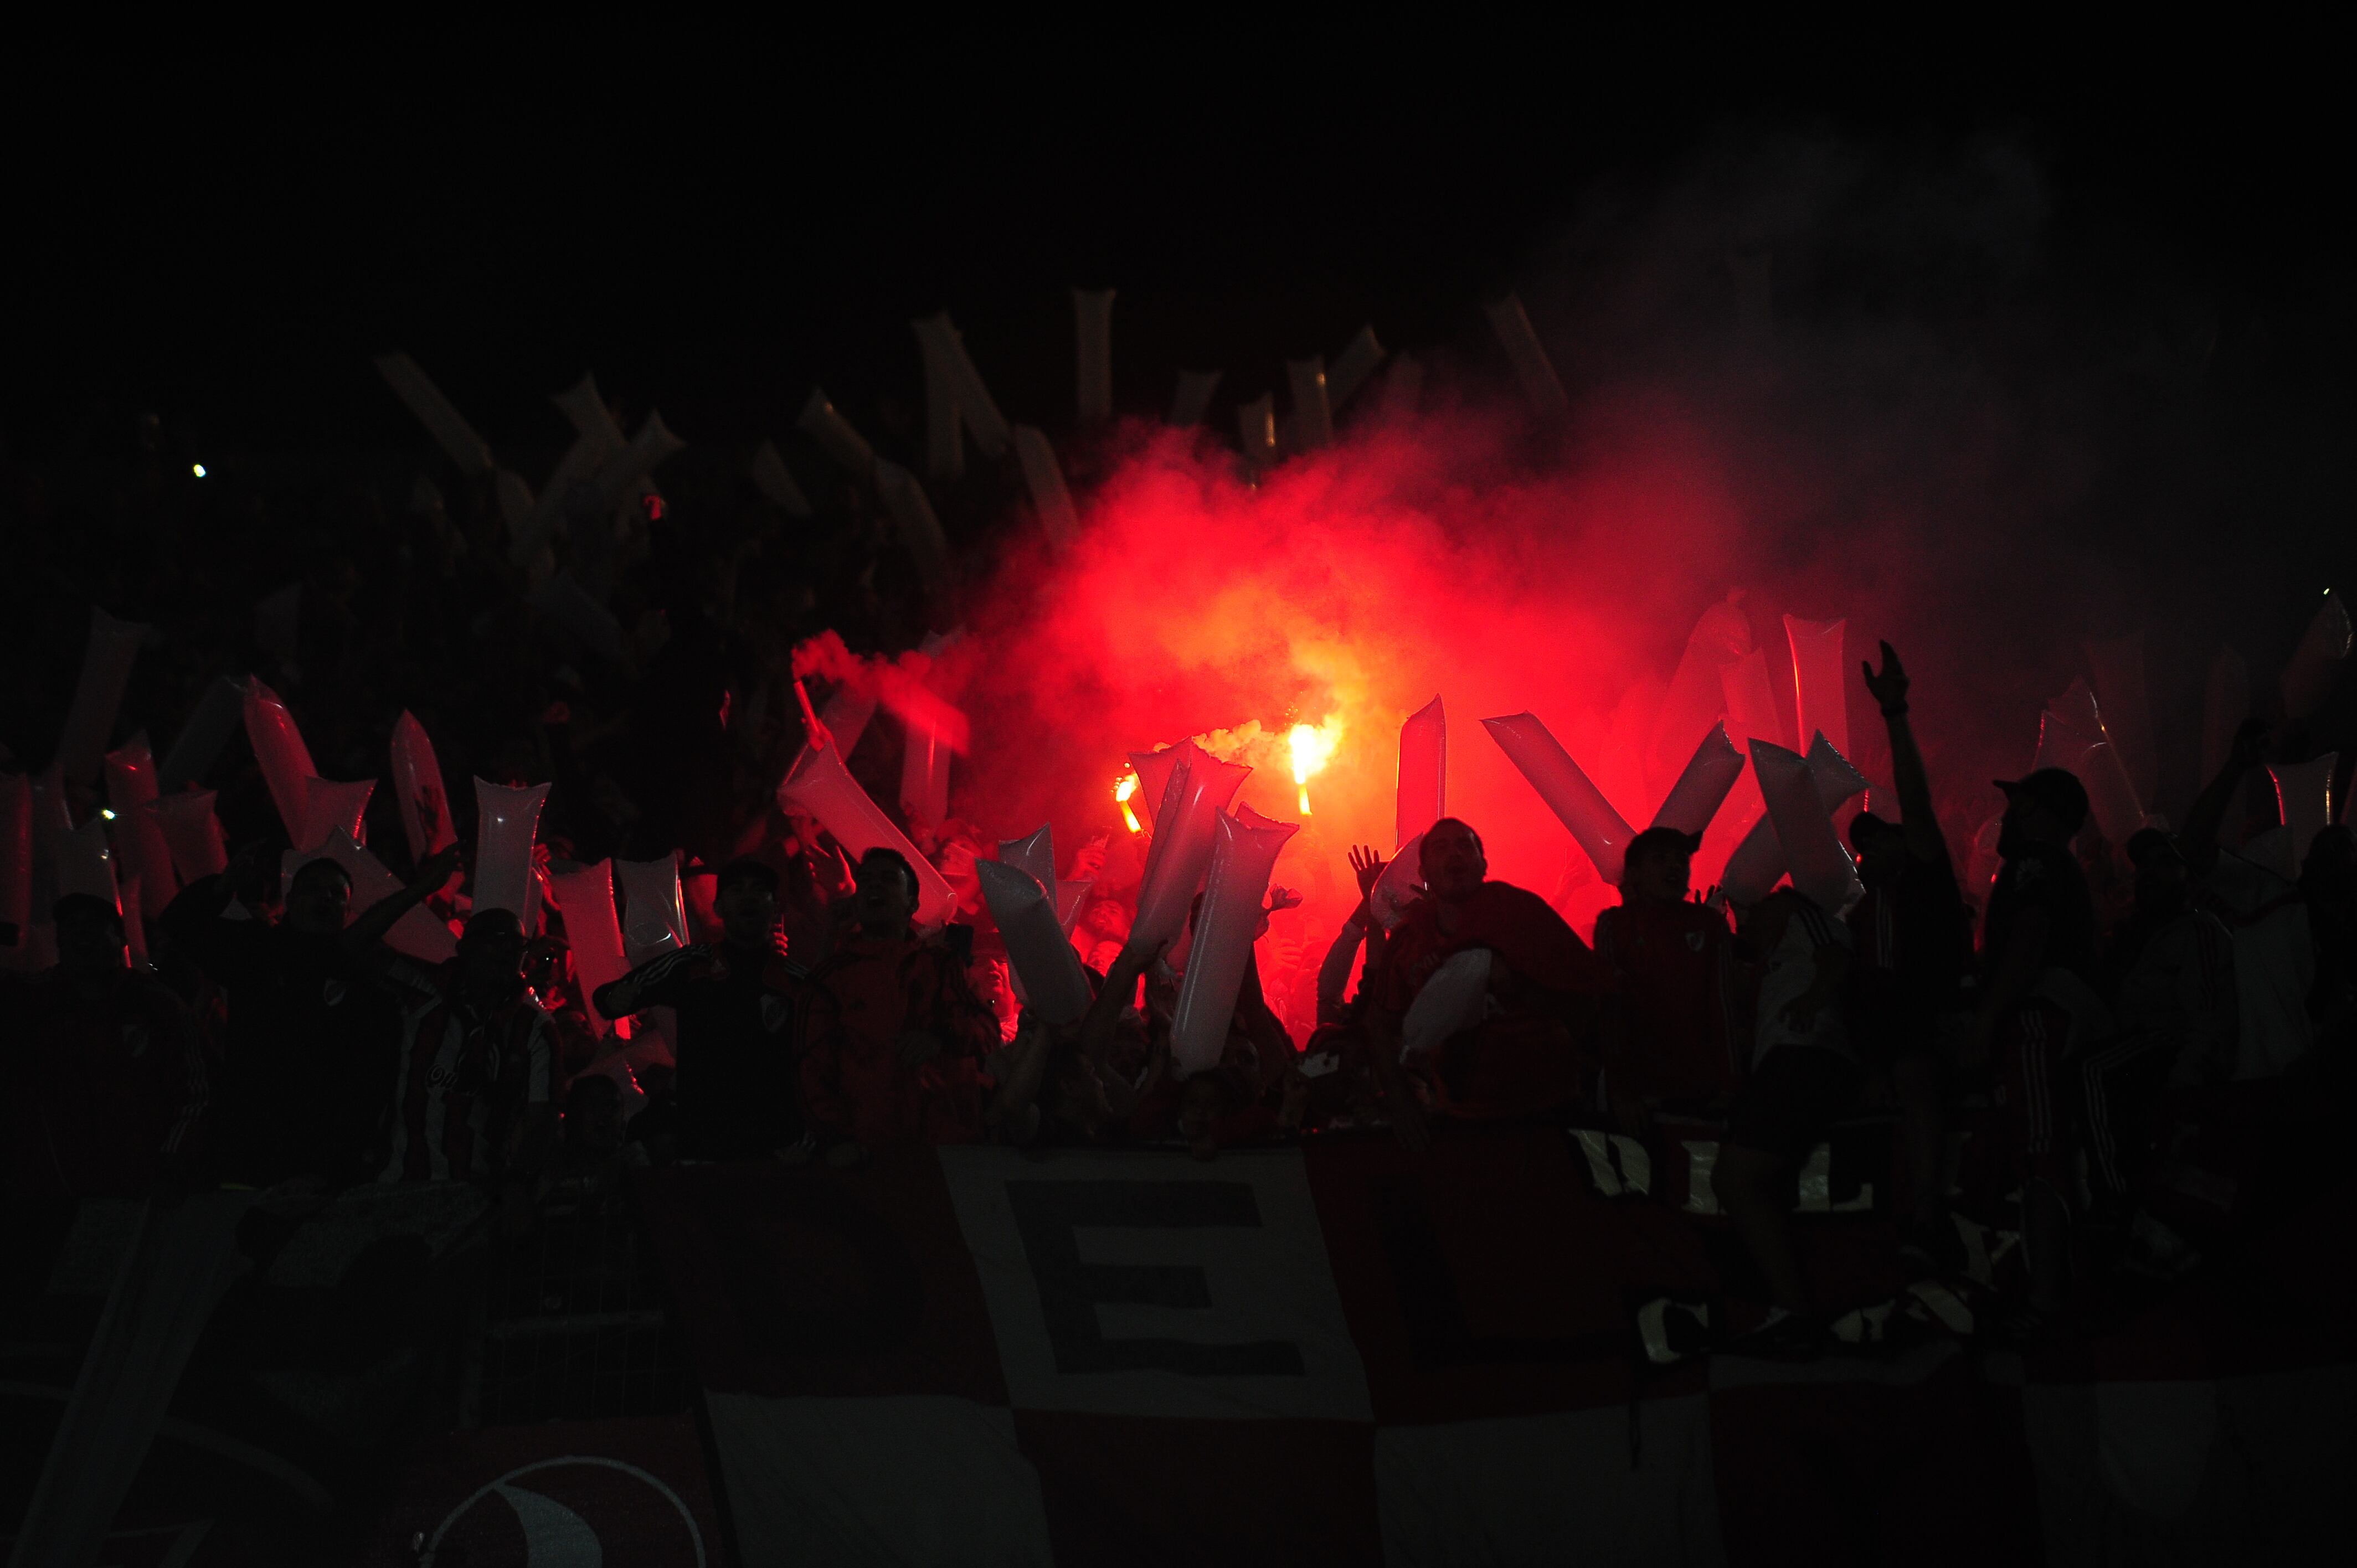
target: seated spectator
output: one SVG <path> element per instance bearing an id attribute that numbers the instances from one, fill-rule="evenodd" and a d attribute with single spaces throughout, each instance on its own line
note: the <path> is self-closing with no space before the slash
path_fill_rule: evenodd
<path id="1" fill-rule="evenodd" d="M 914 869 L 896 851 L 879 848 L 867 851 L 856 869 L 851 930 L 837 939 L 834 956 L 812 977 L 827 1002 L 813 1016 L 800 1074 L 806 1116 L 834 1165 L 851 1165 L 873 1150 L 896 1144 L 966 1141 L 981 1135 L 982 1121 L 978 1064 L 999 1045 L 997 1021 L 965 982 L 967 955 L 953 939 L 963 927 L 924 937 L 912 927 L 920 889 Z"/>
<path id="2" fill-rule="evenodd" d="M 455 848 L 426 861 L 406 889 L 350 920 L 350 877 L 333 859 L 305 862 L 289 879 L 279 919 L 270 923 L 231 905 L 233 889 L 260 880 L 264 845 L 246 846 L 226 874 L 192 882 L 156 922 L 167 941 L 223 991 L 227 1015 L 221 1042 L 213 1165 L 228 1181 L 265 1187 L 301 1176 L 339 1185 L 366 1178 L 377 1153 L 394 1067 L 398 1012 L 380 983 L 376 948 L 394 921 L 445 885 L 459 863 Z"/>
<path id="3" fill-rule="evenodd" d="M 677 1155 L 693 1160 L 759 1159 L 792 1146 L 804 1135 L 798 1094 L 796 1055 L 825 998 L 803 970 L 777 950 L 777 872 L 761 861 L 740 858 L 723 866 L 716 878 L 715 908 L 722 926 L 723 939 L 664 953 L 598 990 L 593 1000 L 601 1015 L 617 1018 L 660 1005 L 676 1009 L 675 1098 Z"/>
<path id="4" fill-rule="evenodd" d="M 167 1176 L 178 1180 L 191 1174 L 208 1095 L 208 1072 L 196 1024 L 185 1006 L 159 982 L 125 965 L 124 918 L 113 905 L 86 893 L 59 898 L 52 911 L 59 961 L 36 978 L 0 977 L 0 1064 L 9 1089 L 5 1109 L 9 1185 L 19 1194 L 78 1197 L 142 1196 Z"/>
<path id="5" fill-rule="evenodd" d="M 547 1015 L 525 985 L 522 966 L 526 943 L 516 915 L 495 908 L 474 913 L 451 960 L 431 970 L 388 954 L 383 966 L 404 1004 L 389 1156 L 378 1177 L 382 1182 L 451 1180 L 475 1182 L 499 1194 L 510 1230 L 521 1230 L 554 1147 L 554 1036 Z"/>
<path id="6" fill-rule="evenodd" d="M 2191 869 L 2167 832 L 2147 828 L 2132 836 L 2126 847 L 2135 869 L 2136 910 L 2115 933 L 2109 964 L 2115 1034 L 2079 1060 L 2092 1186 L 2097 1202 L 2116 1219 L 2128 1196 L 2137 1112 L 2162 1087 L 2201 1087 L 2227 1080 L 2234 1070 L 2237 1026 L 2233 938 L 2221 922 L 2191 902 Z"/>
<path id="7" fill-rule="evenodd" d="M 2108 1032 L 2094 983 L 2098 974 L 2095 920 L 2089 884 L 2070 844 L 2088 819 L 2088 797 L 2078 778 L 2065 770 L 2047 768 L 2016 781 L 1999 781 L 2007 801 L 1999 841 L 2001 865 L 1984 920 L 1980 985 L 1961 1065 L 1995 1070 L 1994 1097 L 2022 1192 L 2023 1245 L 2030 1280 L 2029 1310 L 2016 1327 L 2033 1337 L 2055 1324 L 2068 1305 L 2070 1280 L 2070 1125 L 2062 1092 L 2062 1062 L 2073 1042 Z"/>
<path id="8" fill-rule="evenodd" d="M 1731 1025 L 1738 1004 L 1736 965 L 1726 917 L 1718 908 L 1689 898 L 1690 862 L 1698 841 L 1676 829 L 1657 827 L 1637 834 L 1626 849 L 1620 905 L 1601 911 L 1595 931 L 1597 954 L 1612 966 L 1618 984 L 1601 1033 L 1605 1101 L 1623 1131 L 1641 1134 L 1655 1110 L 1696 1111 L 1724 1106 L 1738 1078 Z"/>
<path id="9" fill-rule="evenodd" d="M 1803 1277 L 1789 1212 L 1794 1175 L 1834 1122 L 1852 1111 L 1863 1076 L 1851 1040 L 1847 1013 L 1854 950 L 1847 928 L 1799 891 L 1786 885 L 1749 911 L 1742 934 L 1760 963 L 1750 1072 L 1730 1105 L 1726 1135 L 1712 1172 L 1713 1193 L 1766 1282 L 1771 1308 L 1754 1342 L 1773 1352 L 1806 1352 L 1824 1337 Z"/>
<path id="10" fill-rule="evenodd" d="M 1882 671 L 1863 663 L 1864 681 L 1883 715 L 1889 737 L 1900 817 L 1896 823 L 1862 811 L 1849 829 L 1866 895 L 1847 916 L 1857 955 L 1854 1022 L 1860 1056 L 1873 1076 L 1887 1077 L 1897 1109 L 1913 1209 L 1902 1227 L 1901 1254 L 1919 1270 L 1961 1262 L 1960 1242 L 1947 1212 L 1945 1145 L 1946 1043 L 1964 1024 L 1964 983 L 1973 961 L 1971 926 L 1909 714 L 1910 680 L 1894 649 L 1881 643 Z"/>
<path id="11" fill-rule="evenodd" d="M 1411 1009 L 1444 965 L 1464 954 L 1488 953 L 1484 1017 L 1438 1043 L 1428 1069 L 1439 1104 L 1450 1114 L 1474 1116 L 1528 1113 L 1562 1108 L 1578 1097 L 1591 1002 L 1610 989 L 1610 971 L 1543 899 L 1523 888 L 1488 880 L 1486 858 L 1475 830 L 1455 818 L 1443 818 L 1424 833 L 1420 865 L 1426 889 L 1385 940 L 1379 973 L 1363 989 L 1369 999 L 1372 1067 L 1382 1078 L 1386 1103 L 1403 1144 L 1420 1148 L 1428 1137 L 1422 1111 L 1401 1066 L 1403 1029 Z"/>

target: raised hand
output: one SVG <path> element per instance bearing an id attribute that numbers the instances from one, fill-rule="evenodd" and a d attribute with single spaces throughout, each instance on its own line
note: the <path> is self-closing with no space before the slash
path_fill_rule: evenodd
<path id="1" fill-rule="evenodd" d="M 1892 716 L 1905 709 L 1910 682 L 1898 655 L 1888 640 L 1878 643 L 1884 667 L 1880 672 L 1876 671 L 1869 661 L 1862 661 L 1861 668 L 1866 685 L 1886 716 Z"/>
<path id="2" fill-rule="evenodd" d="M 1363 899 L 1370 896 L 1387 862 L 1369 846 L 1353 846 L 1349 853 L 1349 858 Z"/>
<path id="3" fill-rule="evenodd" d="M 1273 886 L 1268 890 L 1265 909 L 1265 914 L 1272 914 L 1299 907 L 1303 901 L 1303 895 L 1297 890 Z"/>

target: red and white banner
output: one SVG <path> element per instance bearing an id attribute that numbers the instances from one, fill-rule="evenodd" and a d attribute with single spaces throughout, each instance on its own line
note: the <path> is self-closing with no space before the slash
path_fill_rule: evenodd
<path id="1" fill-rule="evenodd" d="M 839 1175 L 772 1166 L 702 1166 L 656 1174 L 650 1213 L 705 1395 L 727 1508 L 744 1563 L 1294 1563 L 1967 1561 L 2073 1560 L 2133 1541 L 2292 1539 L 2331 1511 L 2330 1469 L 2357 1456 L 2332 1404 L 2357 1390 L 2337 1331 L 2270 1340 L 2241 1304 L 2170 1304 L 2120 1337 L 2033 1366 L 1938 1338 L 1908 1351 L 1790 1365 L 1721 1355 L 1652 1369 L 1634 1323 L 1642 1302 L 1717 1298 L 1729 1239 L 1715 1219 L 1595 1196 L 1577 1145 L 1554 1131 L 1501 1129 L 1407 1155 L 1385 1141 L 1326 1141 L 1195 1162 L 1176 1154 L 944 1148 Z M 1806 1226 L 1811 1268 L 1824 1288 L 1878 1289 L 1890 1235 L 1872 1216 L 1831 1214 Z M 2312 1219 L 2284 1256 L 2320 1266 Z"/>

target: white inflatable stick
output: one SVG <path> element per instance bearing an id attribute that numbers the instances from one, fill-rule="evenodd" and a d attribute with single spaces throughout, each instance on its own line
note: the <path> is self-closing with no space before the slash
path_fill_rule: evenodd
<path id="1" fill-rule="evenodd" d="M 595 1028 L 603 1035 L 607 1022 L 595 1008 L 593 999 L 597 990 L 629 972 L 629 965 L 618 920 L 612 881 L 612 862 L 603 860 L 570 872 L 554 874 L 550 878 L 552 893 L 564 920 L 565 937 L 580 983 L 580 1000 Z"/>
<path id="2" fill-rule="evenodd" d="M 1028 872 L 1003 862 L 977 861 L 976 870 L 985 901 L 1006 944 L 1011 966 L 1022 985 L 1026 1006 L 1052 1026 L 1076 1023 L 1090 1007 L 1093 993 L 1074 948 L 1060 928 L 1049 894 Z"/>
<path id="3" fill-rule="evenodd" d="M 1842 843 L 1821 796 L 1819 784 L 1805 757 L 1757 738 L 1750 746 L 1750 757 L 1795 888 L 1836 917 L 1864 894 L 1853 861 Z"/>
<path id="4" fill-rule="evenodd" d="M 955 891 L 845 770 L 836 746 L 804 746 L 778 788 L 780 804 L 816 818 L 855 863 L 871 848 L 885 847 L 897 851 L 910 863 L 919 881 L 918 924 L 937 928 L 947 921 L 956 904 Z"/>
<path id="5" fill-rule="evenodd" d="M 1298 451 L 1317 450 L 1330 445 L 1332 438 L 1332 419 L 1323 358 L 1315 356 L 1308 360 L 1286 361 L 1291 400 L 1290 448 Z"/>
<path id="6" fill-rule="evenodd" d="M 686 946 L 688 931 L 676 853 L 651 861 L 612 861 L 613 874 L 622 888 L 624 948 L 627 962 L 634 967 L 664 951 Z"/>
<path id="7" fill-rule="evenodd" d="M 470 476 L 488 472 L 494 465 L 489 446 L 407 353 L 397 351 L 377 357 L 374 363 L 382 379 L 419 421 L 457 467 Z"/>
<path id="8" fill-rule="evenodd" d="M 939 596 L 949 585 L 951 564 L 947 538 L 921 485 L 914 474 L 887 460 L 877 459 L 874 469 L 877 496 L 893 521 L 899 540 L 909 556 L 929 593 Z"/>
<path id="9" fill-rule="evenodd" d="M 756 447 L 751 459 L 749 471 L 756 487 L 765 498 L 796 519 L 808 520 L 814 516 L 814 510 L 770 440 L 765 439 Z"/>
<path id="10" fill-rule="evenodd" d="M 178 888 L 169 846 L 154 814 L 145 809 L 157 799 L 156 768 L 144 731 L 105 757 L 107 800 L 113 812 L 118 852 L 127 847 L 129 854 L 120 854 L 158 909 L 168 903 Z"/>
<path id="11" fill-rule="evenodd" d="M 1659 789 L 1686 764 L 1697 739 L 1719 724 L 1727 705 L 1719 668 L 1752 650 L 1749 623 L 1736 596 L 1706 608 L 1692 629 L 1646 743 L 1644 769 L 1649 788 Z"/>
<path id="12" fill-rule="evenodd" d="M 936 829 L 948 820 L 952 748 L 945 730 L 921 715 L 912 714 L 905 724 L 905 742 L 900 786 L 900 804 L 905 818 Z"/>
<path id="13" fill-rule="evenodd" d="M 829 401 L 823 390 L 815 387 L 798 419 L 796 427 L 818 445 L 845 469 L 864 481 L 873 478 L 877 460 L 871 446 Z"/>
<path id="14" fill-rule="evenodd" d="M 2352 619 L 2338 596 L 2328 592 L 2280 677 L 2280 687 L 2286 716 L 2297 722 L 2312 716 L 2331 694 L 2341 678 L 2352 646 Z"/>
<path id="15" fill-rule="evenodd" d="M 1386 356 L 1371 325 L 1365 325 L 1353 336 L 1326 371 L 1327 395 L 1330 411 L 1339 413 L 1361 388 Z"/>
<path id="16" fill-rule="evenodd" d="M 1079 521 L 1056 456 L 1046 435 L 1034 426 L 1017 425 L 1012 427 L 1012 441 L 1024 475 L 1027 489 L 1046 536 L 1059 550 L 1068 550 L 1078 541 Z"/>
<path id="17" fill-rule="evenodd" d="M 314 777 L 304 781 L 305 808 L 303 832 L 292 841 L 306 851 L 325 843 L 331 834 L 339 832 L 364 846 L 366 840 L 363 813 L 375 788 L 375 780 L 333 781 Z"/>
<path id="18" fill-rule="evenodd" d="M 242 725 L 245 687 L 242 682 L 229 676 L 217 676 L 210 684 L 161 762 L 157 779 L 159 794 L 171 794 L 198 780 L 209 769 L 230 737 Z"/>
<path id="19" fill-rule="evenodd" d="M 1443 700 L 1437 695 L 1404 723 L 1400 733 L 1398 773 L 1395 800 L 1395 845 L 1405 846 L 1446 814 L 1447 731 Z"/>
<path id="20" fill-rule="evenodd" d="M 1175 428 L 1190 429 L 1201 424 L 1223 375 L 1220 371 L 1182 371 L 1178 372 L 1167 423 Z"/>
<path id="21" fill-rule="evenodd" d="M 1625 821 L 1540 721 L 1530 713 L 1483 720 L 1483 725 L 1512 762 L 1571 832 L 1607 883 L 1619 884 L 1627 843 L 1634 834 Z"/>
<path id="22" fill-rule="evenodd" d="M 1150 953 L 1166 942 L 1175 943 L 1187 928 L 1189 907 L 1209 869 L 1222 813 L 1252 769 L 1247 766 L 1219 761 L 1191 746 L 1173 771 L 1162 799 L 1130 940 L 1134 949 Z"/>
<path id="23" fill-rule="evenodd" d="M 999 863 L 1014 866 L 1028 875 L 1045 889 L 1053 890 L 1057 886 L 1051 824 L 1045 823 L 1021 839 L 999 841 Z"/>
<path id="24" fill-rule="evenodd" d="M 1695 836 L 1706 832 L 1741 774 L 1746 759 L 1732 743 L 1722 723 L 1709 729 L 1655 814 L 1650 826 L 1670 827 Z"/>
<path id="25" fill-rule="evenodd" d="M 214 810 L 215 791 L 206 790 L 164 794 L 144 810 L 154 818 L 168 848 L 175 872 L 184 885 L 224 872 L 229 865 L 223 833 Z"/>
<path id="26" fill-rule="evenodd" d="M 274 802 L 291 842 L 301 843 L 307 811 L 307 780 L 317 775 L 295 720 L 282 699 L 265 684 L 255 680 L 248 684 L 243 699 L 244 723 L 251 745 Z"/>
<path id="27" fill-rule="evenodd" d="M 391 774 L 404 834 L 414 861 L 420 862 L 457 841 L 437 756 L 421 723 L 405 709 L 394 725 L 390 744 Z"/>
<path id="28" fill-rule="evenodd" d="M 1787 614 L 1783 618 L 1793 672 L 1797 734 L 1821 733 L 1845 757 L 1850 748 L 1846 720 L 1849 670 L 1845 652 L 1846 620 L 1810 622 Z"/>
<path id="29" fill-rule="evenodd" d="M 537 910 L 537 889 L 533 873 L 533 850 L 537 822 L 551 786 L 545 783 L 521 789 L 498 785 L 477 777 L 474 780 L 478 807 L 477 837 L 472 868 L 473 881 L 472 906 L 476 912 L 497 908 L 512 912 L 529 931 Z"/>
<path id="30" fill-rule="evenodd" d="M 1264 912 L 1263 901 L 1275 860 L 1297 825 L 1269 821 L 1245 807 L 1233 813 L 1217 815 L 1206 888 L 1173 1018 L 1171 1040 L 1172 1066 L 1180 1078 L 1217 1066 L 1224 1051 L 1245 967 L 1253 961 L 1254 944 Z"/>
<path id="31" fill-rule="evenodd" d="M 943 371 L 955 390 L 958 410 L 966 428 L 985 456 L 995 461 L 1003 456 L 1009 444 L 1009 427 L 967 352 L 946 310 L 911 324 L 927 356 L 939 356 Z"/>
<path id="32" fill-rule="evenodd" d="M 1526 401 L 1541 420 L 1553 424 L 1568 421 L 1569 402 L 1552 362 L 1534 332 L 1519 296 L 1512 293 L 1485 307 L 1492 328 L 1507 354 Z"/>
<path id="33" fill-rule="evenodd" d="M 140 645 L 151 628 L 144 624 L 120 620 L 93 605 L 82 663 L 58 745 L 55 764 L 66 779 L 83 784 L 96 781 Z"/>
<path id="34" fill-rule="evenodd" d="M 95 815 L 80 826 L 55 837 L 52 842 L 52 865 L 56 895 L 88 894 L 119 909 L 114 866 L 105 820 Z"/>
<path id="35" fill-rule="evenodd" d="M 1256 476 L 1275 463 L 1277 448 L 1273 394 L 1265 393 L 1260 397 L 1239 406 L 1237 411 L 1243 465 L 1249 474 Z"/>

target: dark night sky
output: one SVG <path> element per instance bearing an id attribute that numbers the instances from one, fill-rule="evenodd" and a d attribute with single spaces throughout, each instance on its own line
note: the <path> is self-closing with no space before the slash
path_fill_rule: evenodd
<path id="1" fill-rule="evenodd" d="M 2064 279 L 2098 291 L 2124 256 L 2213 300 L 2222 317 L 2328 322 L 2347 336 L 2340 147 L 2320 91 L 2212 61 L 2125 63 L 1992 42 L 1975 59 L 1927 42 L 1870 67 L 1803 39 L 1720 37 L 1713 47 L 1598 39 L 1528 51 L 1499 34 L 1459 54 L 1404 35 L 1369 38 L 1364 56 L 1265 62 L 1249 82 L 1186 70 L 1139 79 L 1140 61 L 1027 73 L 985 59 L 903 74 L 873 43 L 744 48 L 759 70 L 687 62 L 503 64 L 466 79 L 362 80 L 202 63 L 102 73 L 52 69 L 11 103 L 16 278 L 4 336 L 10 439 L 40 441 L 72 421 L 154 407 L 197 442 L 270 451 L 414 444 L 366 356 L 405 346 L 499 446 L 538 447 L 565 434 L 544 396 L 587 368 L 630 409 L 653 401 L 692 442 L 778 433 L 816 381 L 855 411 L 879 393 L 912 397 L 918 378 L 906 319 L 947 306 L 1009 406 L 1052 424 L 1069 392 L 1067 285 L 1117 285 L 1116 394 L 1126 407 L 1158 408 L 1176 365 L 1226 366 L 1232 390 L 1278 382 L 1281 357 L 1335 348 L 1362 320 L 1410 348 L 1467 333 L 1480 299 L 1514 281 L 1598 188 L 1640 188 L 1706 141 L 1793 128 L 1901 148 L 1993 132 L 2033 148 L 2056 190 L 2055 234 Z"/>

